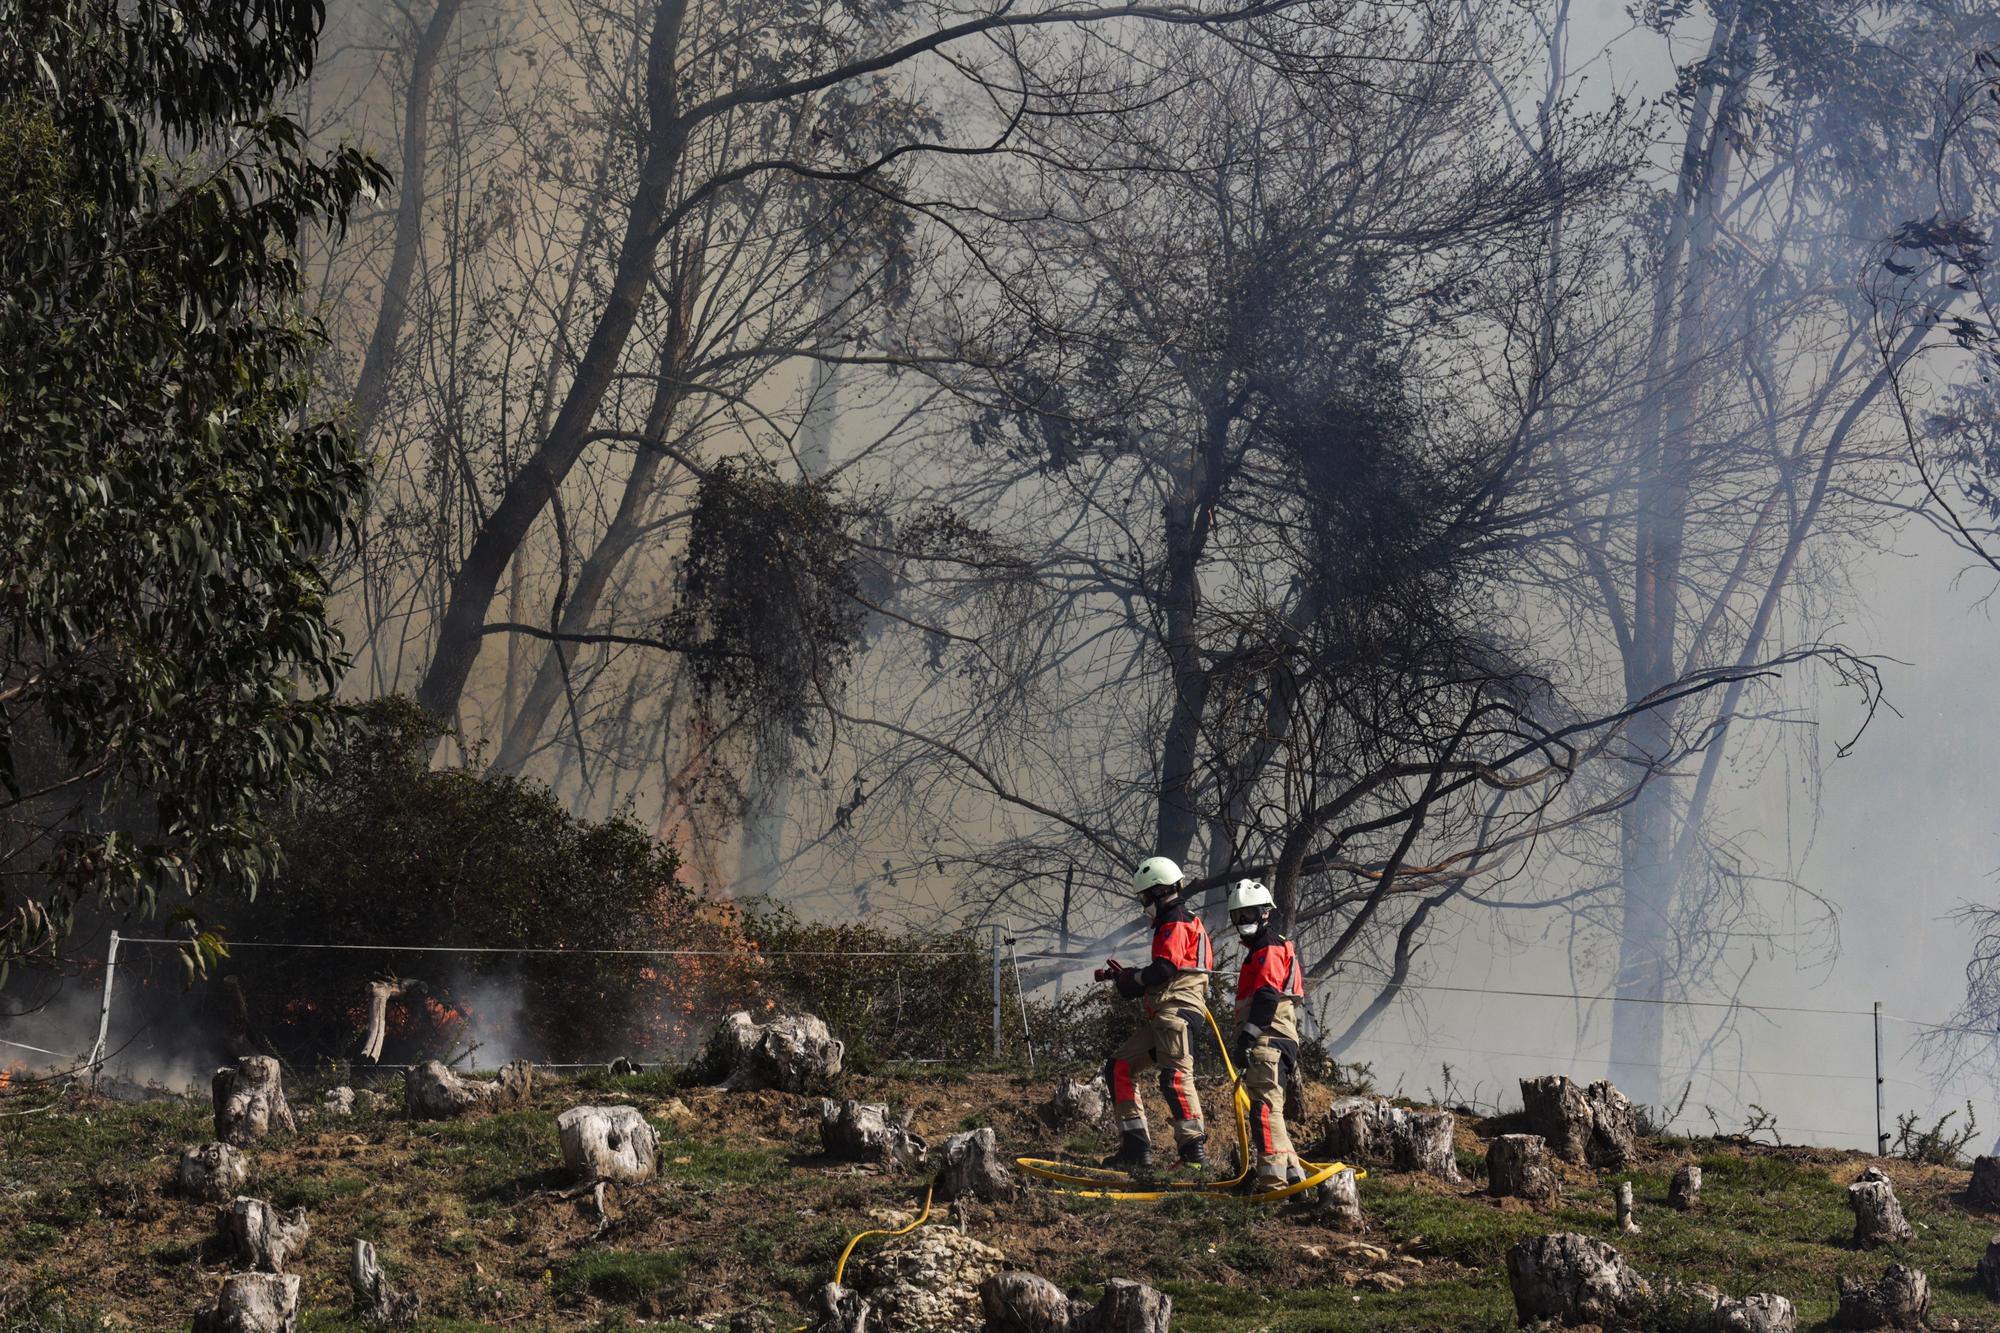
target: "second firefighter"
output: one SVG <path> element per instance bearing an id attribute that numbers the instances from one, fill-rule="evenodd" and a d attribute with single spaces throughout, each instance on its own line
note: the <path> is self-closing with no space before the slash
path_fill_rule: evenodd
<path id="1" fill-rule="evenodd" d="M 1239 880 L 1228 898 L 1229 917 L 1246 949 L 1233 1007 L 1239 1025 L 1232 1055 L 1250 1102 L 1250 1134 L 1256 1162 L 1255 1189 L 1265 1192 L 1304 1179 L 1303 1169 L 1291 1143 L 1284 1120 L 1285 1087 L 1298 1059 L 1298 1009 L 1304 998 L 1303 978 L 1294 944 L 1274 928 L 1274 902 L 1270 890 L 1259 881 Z"/>

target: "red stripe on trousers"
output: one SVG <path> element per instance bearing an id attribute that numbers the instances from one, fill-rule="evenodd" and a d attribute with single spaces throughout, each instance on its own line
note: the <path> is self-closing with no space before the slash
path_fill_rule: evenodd
<path id="1" fill-rule="evenodd" d="M 1112 1065 L 1112 1083 L 1114 1102 L 1121 1104 L 1133 1104 L 1137 1099 L 1131 1076 L 1129 1064 L 1123 1060 L 1113 1060 Z"/>
<path id="2" fill-rule="evenodd" d="M 1193 1117 L 1182 1086 L 1182 1074 L 1178 1071 L 1173 1071 L 1168 1082 L 1168 1091 L 1175 1104 L 1175 1118 L 1185 1122 Z"/>
<path id="3" fill-rule="evenodd" d="M 1270 1108 L 1268 1104 L 1261 1102 L 1257 1104 L 1258 1119 L 1262 1142 L 1261 1151 L 1268 1155 L 1274 1151 L 1274 1143 L 1270 1127 Z"/>

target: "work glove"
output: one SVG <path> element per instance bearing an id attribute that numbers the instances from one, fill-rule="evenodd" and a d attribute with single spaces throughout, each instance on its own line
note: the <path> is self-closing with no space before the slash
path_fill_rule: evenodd
<path id="1" fill-rule="evenodd" d="M 1232 1049 L 1232 1060 L 1240 1076 L 1247 1064 L 1250 1050 L 1262 1034 L 1262 1030 L 1257 1024 L 1245 1023 L 1239 1030 Z"/>

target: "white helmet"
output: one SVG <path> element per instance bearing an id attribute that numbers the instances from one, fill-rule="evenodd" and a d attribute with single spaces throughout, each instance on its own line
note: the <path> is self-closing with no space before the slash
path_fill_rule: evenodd
<path id="1" fill-rule="evenodd" d="M 1274 898 L 1269 888 L 1259 881 L 1252 879 L 1242 879 L 1233 885 L 1227 901 L 1227 911 L 1232 914 L 1243 908 L 1274 908 Z"/>
<path id="2" fill-rule="evenodd" d="M 1227 900 L 1227 910 L 1240 938 L 1247 944 L 1264 931 L 1265 919 L 1274 907 L 1273 895 L 1265 885 L 1255 879 L 1242 879 L 1234 884 Z M 1258 920 L 1248 922 L 1234 922 L 1235 914 L 1246 909 L 1259 911 Z"/>
<path id="3" fill-rule="evenodd" d="M 1178 886 L 1184 877 L 1180 867 L 1170 859 L 1162 856 L 1154 856 L 1142 861 L 1135 871 L 1133 877 L 1133 893 L 1140 895 L 1157 886 Z"/>

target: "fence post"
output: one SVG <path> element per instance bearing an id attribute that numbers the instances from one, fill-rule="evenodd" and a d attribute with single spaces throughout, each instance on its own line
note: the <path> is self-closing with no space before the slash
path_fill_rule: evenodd
<path id="1" fill-rule="evenodd" d="M 1882 1005 L 1879 1000 L 1873 1003 L 1873 1034 L 1875 1089 L 1875 1111 L 1877 1156 L 1887 1156 L 1888 1137 L 1884 1125 L 1884 1080 L 1882 1064 L 1882 1048 L 1881 1025 Z"/>
<path id="2" fill-rule="evenodd" d="M 120 945 L 119 931 L 113 930 L 109 934 L 104 985 L 102 994 L 99 1030 L 91 1054 L 91 1074 L 94 1087 L 106 1053 L 116 963 Z"/>
<path id="3" fill-rule="evenodd" d="M 997 1062 L 1002 1053 L 1003 992 L 1001 947 L 1002 935 L 1001 927 L 996 924 L 991 927 L 992 1026 L 992 1056 Z"/>

